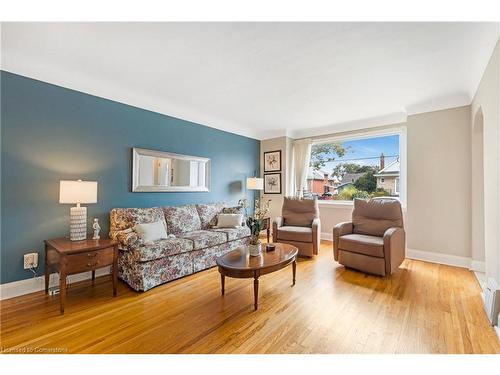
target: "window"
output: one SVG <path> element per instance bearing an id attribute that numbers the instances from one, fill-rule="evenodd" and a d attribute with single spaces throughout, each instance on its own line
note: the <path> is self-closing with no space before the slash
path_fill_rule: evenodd
<path id="1" fill-rule="evenodd" d="M 313 143 L 311 150 L 311 161 L 307 180 L 316 175 L 327 175 L 332 186 L 329 190 L 323 189 L 314 189 L 315 185 L 310 183 L 306 184 L 310 189 L 305 195 L 317 197 L 321 202 L 336 201 L 351 201 L 355 198 L 362 198 L 366 199 L 374 197 L 386 196 L 399 197 L 401 192 L 400 177 L 403 182 L 405 173 L 403 169 L 405 137 L 404 129 L 394 129 L 380 133 L 370 133 L 353 135 L 349 137 L 331 137 L 327 139 L 316 139 Z"/>

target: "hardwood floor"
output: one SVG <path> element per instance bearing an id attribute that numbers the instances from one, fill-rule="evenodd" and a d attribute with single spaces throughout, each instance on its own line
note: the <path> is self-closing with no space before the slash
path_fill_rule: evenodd
<path id="1" fill-rule="evenodd" d="M 391 277 L 381 278 L 346 269 L 334 262 L 330 242 L 324 241 L 319 256 L 311 260 L 301 259 L 297 266 L 297 284 L 292 287 L 292 267 L 261 277 L 259 311 L 253 311 L 253 280 L 226 278 L 226 296 L 220 296 L 220 276 L 215 268 L 157 287 L 145 293 L 134 292 L 120 281 L 117 298 L 111 297 L 109 276 L 96 279 L 94 288 L 88 288 L 89 281 L 69 285 L 65 315 L 59 315 L 58 297 L 46 296 L 40 292 L 1 302 L 1 345 L 4 351 L 91 353 L 500 353 L 499 342 L 483 311 L 477 283 L 472 273 L 465 269 L 410 260 L 406 260 L 399 271 Z"/>

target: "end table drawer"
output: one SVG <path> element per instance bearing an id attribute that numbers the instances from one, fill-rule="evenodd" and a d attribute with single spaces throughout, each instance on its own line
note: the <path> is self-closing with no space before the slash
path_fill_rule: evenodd
<path id="1" fill-rule="evenodd" d="M 105 249 L 70 255 L 67 256 L 67 272 L 68 274 L 72 273 L 89 271 L 109 265 L 113 264 L 114 251 L 114 247 Z"/>

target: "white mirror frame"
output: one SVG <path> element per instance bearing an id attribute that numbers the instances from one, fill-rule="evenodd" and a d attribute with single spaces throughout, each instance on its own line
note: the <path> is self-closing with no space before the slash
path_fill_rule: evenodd
<path id="1" fill-rule="evenodd" d="M 132 192 L 210 192 L 210 159 L 201 157 L 185 155 L 139 148 L 132 148 L 133 155 L 132 166 Z M 195 161 L 204 163 L 206 167 L 205 176 L 205 187 L 169 186 L 147 186 L 139 185 L 139 155 L 156 157 L 171 158 L 190 161 Z"/>

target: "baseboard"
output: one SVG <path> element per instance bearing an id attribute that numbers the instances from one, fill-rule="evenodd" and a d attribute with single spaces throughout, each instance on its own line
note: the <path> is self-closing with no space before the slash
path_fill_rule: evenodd
<path id="1" fill-rule="evenodd" d="M 321 239 L 324 240 L 333 241 L 333 233 L 323 232 L 322 232 L 320 236 Z"/>
<path id="2" fill-rule="evenodd" d="M 482 291 L 481 294 L 483 300 L 483 304 L 484 302 L 485 297 L 484 296 L 484 291 L 487 285 L 486 278 L 485 274 L 481 272 L 475 271 L 473 271 L 473 273 L 480 286 Z"/>
<path id="3" fill-rule="evenodd" d="M 41 276 L 32 278 L 3 284 L 0 285 L 0 300 L 8 299 L 27 294 L 44 290 L 45 287 L 44 282 L 44 276 Z M 67 280 L 69 284 L 89 279 L 91 278 L 91 271 L 68 276 Z M 50 275 L 49 286 L 52 287 L 59 285 L 59 276 L 56 272 Z M 110 274 L 110 266 L 96 270 L 96 277 Z"/>
<path id="4" fill-rule="evenodd" d="M 460 267 L 465 268 L 470 268 L 471 264 L 471 259 L 467 257 L 464 257 L 446 254 L 413 249 L 406 248 L 406 257 L 411 259 L 420 260 L 428 262 L 441 264 Z"/>
<path id="5" fill-rule="evenodd" d="M 483 261 L 479 261 L 471 260 L 470 262 L 470 266 L 469 268 L 470 270 L 484 273 L 486 269 L 485 262 Z"/>
<path id="6" fill-rule="evenodd" d="M 485 261 L 475 261 L 468 257 L 464 257 L 440 253 L 406 248 L 406 258 L 441 264 L 460 267 L 467 268 L 472 271 L 485 272 Z M 333 241 L 333 233 L 321 232 L 321 240 L 326 240 Z"/>

